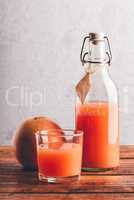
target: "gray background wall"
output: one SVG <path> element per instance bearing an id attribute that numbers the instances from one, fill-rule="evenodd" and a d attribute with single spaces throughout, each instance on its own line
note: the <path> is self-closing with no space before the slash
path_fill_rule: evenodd
<path id="1" fill-rule="evenodd" d="M 88 0 L 27 0 L 0 0 L 0 111 L 1 115 L 0 126 L 0 144 L 7 144 L 11 143 L 11 139 L 15 129 L 26 117 L 37 115 L 45 115 L 54 119 L 64 127 L 74 127 L 74 99 L 73 90 L 76 83 L 80 78 L 83 71 L 79 59 L 80 49 L 83 37 L 87 33 L 93 31 L 101 31 L 109 33 L 112 46 L 113 56 L 113 64 L 111 68 L 111 73 L 119 88 L 120 98 L 120 115 L 121 137 L 121 143 L 126 144 L 130 144 L 134 143 L 134 95 L 133 91 L 134 83 L 134 0 L 129 0 L 125 1 L 119 0 L 103 0 L 105 1 L 96 0 L 92 1 Z"/>

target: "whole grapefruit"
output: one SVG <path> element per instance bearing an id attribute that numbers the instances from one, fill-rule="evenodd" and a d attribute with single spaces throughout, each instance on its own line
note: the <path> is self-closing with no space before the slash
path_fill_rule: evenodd
<path id="1" fill-rule="evenodd" d="M 34 170 L 38 169 L 37 168 L 37 158 L 35 134 L 37 131 L 53 129 L 61 129 L 54 121 L 46 117 L 33 117 L 35 118 L 31 118 L 24 121 L 17 130 L 14 137 L 15 153 L 17 160 L 22 164 L 25 169 Z M 59 132 L 56 133 L 59 134 Z"/>

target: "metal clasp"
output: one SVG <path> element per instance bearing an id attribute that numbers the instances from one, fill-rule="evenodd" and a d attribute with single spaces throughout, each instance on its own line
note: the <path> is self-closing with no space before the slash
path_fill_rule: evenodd
<path id="1" fill-rule="evenodd" d="M 86 51 L 84 53 L 84 49 L 87 38 L 89 41 L 89 46 L 90 44 L 91 39 L 90 36 L 86 36 L 86 38 L 85 36 L 82 44 L 80 56 L 80 60 L 81 60 L 83 66 L 85 63 L 103 64 L 108 63 L 110 66 L 112 58 L 112 54 L 109 40 L 107 36 L 104 36 L 104 40 L 106 40 L 108 48 L 108 50 L 106 50 L 106 54 L 108 58 L 108 59 L 102 62 L 96 61 L 92 61 L 88 59 L 86 59 L 86 58 L 89 53 L 90 52 Z"/>

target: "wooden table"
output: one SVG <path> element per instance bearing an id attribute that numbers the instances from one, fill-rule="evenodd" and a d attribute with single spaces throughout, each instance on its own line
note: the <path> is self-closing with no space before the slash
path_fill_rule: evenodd
<path id="1" fill-rule="evenodd" d="M 74 183 L 64 184 L 51 184 L 39 182 L 37 176 L 37 172 L 27 172 L 22 169 L 15 159 L 12 147 L 0 147 L 0 199 L 21 200 L 19 199 L 26 200 L 71 200 L 105 200 L 134 200 L 134 145 L 132 146 L 121 146 L 121 155 L 120 168 L 117 170 L 102 172 L 82 172 L 81 180 Z"/>

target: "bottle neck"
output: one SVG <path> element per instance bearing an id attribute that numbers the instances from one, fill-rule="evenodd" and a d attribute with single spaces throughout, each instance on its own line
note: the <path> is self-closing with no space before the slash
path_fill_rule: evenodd
<path id="1" fill-rule="evenodd" d="M 111 82 L 111 78 L 109 74 L 109 65 L 107 64 L 99 66 L 98 65 L 98 69 L 96 71 L 91 74 L 90 78 L 89 82 L 90 81 L 91 86 L 94 91 L 97 91 L 102 90 L 107 87 L 107 85 Z"/>
<path id="2" fill-rule="evenodd" d="M 92 62 L 98 62 L 103 63 L 105 61 L 106 57 L 106 54 L 105 43 L 102 39 L 102 41 L 90 41 L 89 57 L 89 60 Z"/>
<path id="3" fill-rule="evenodd" d="M 102 40 L 97 41 L 93 40 L 94 41 L 90 41 L 89 50 L 89 55 L 88 53 L 89 57 L 90 63 L 85 63 L 86 68 L 85 66 L 86 71 L 92 74 L 93 75 L 103 76 L 104 74 L 106 75 L 108 71 L 108 64 L 104 61 L 106 61 L 106 55 L 107 57 L 106 53 L 105 42 L 106 41 Z"/>
<path id="4" fill-rule="evenodd" d="M 109 70 L 109 66 L 106 62 L 105 64 L 100 64 L 96 63 L 98 64 L 94 63 L 87 63 L 85 65 L 84 64 L 85 72 L 90 74 L 92 76 L 96 76 L 96 75 L 100 76 L 104 76 L 104 75 L 108 74 Z"/>

